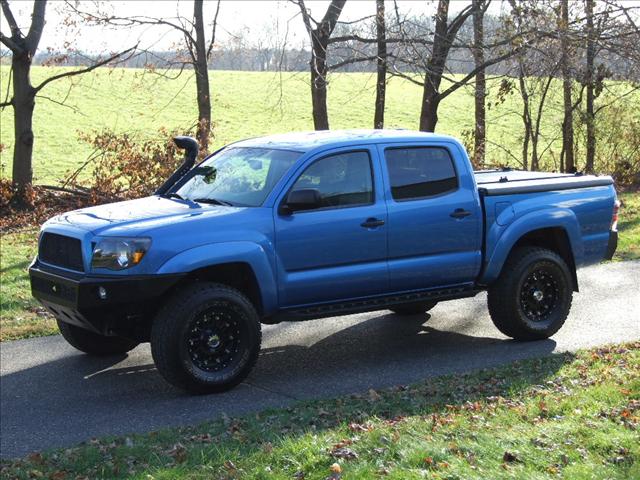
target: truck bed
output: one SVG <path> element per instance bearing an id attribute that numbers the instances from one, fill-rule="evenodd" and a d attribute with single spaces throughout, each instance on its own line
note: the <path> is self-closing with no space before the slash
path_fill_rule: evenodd
<path id="1" fill-rule="evenodd" d="M 480 193 L 485 196 L 552 191 L 607 185 L 613 184 L 613 179 L 609 176 L 603 176 L 576 174 L 564 174 L 549 172 L 536 172 L 504 169 L 506 170 L 485 170 L 475 171 L 474 174 Z"/>

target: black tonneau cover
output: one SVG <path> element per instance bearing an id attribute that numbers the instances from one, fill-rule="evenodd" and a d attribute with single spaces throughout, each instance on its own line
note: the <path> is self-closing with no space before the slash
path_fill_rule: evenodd
<path id="1" fill-rule="evenodd" d="M 536 172 L 513 170 L 483 170 L 474 172 L 475 177 L 480 193 L 487 196 L 498 195 L 552 191 L 608 185 L 613 184 L 613 179 L 609 176 L 602 176 L 575 174 L 564 174 L 544 172 Z"/>

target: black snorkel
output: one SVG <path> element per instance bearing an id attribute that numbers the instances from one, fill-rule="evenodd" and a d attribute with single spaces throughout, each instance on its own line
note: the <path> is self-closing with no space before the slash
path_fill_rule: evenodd
<path id="1" fill-rule="evenodd" d="M 194 166 L 199 150 L 198 142 L 194 138 L 187 136 L 179 136 L 172 139 L 178 148 L 186 150 L 184 160 L 181 166 L 156 190 L 155 194 L 162 196 L 166 195 L 167 191 L 181 179 Z"/>

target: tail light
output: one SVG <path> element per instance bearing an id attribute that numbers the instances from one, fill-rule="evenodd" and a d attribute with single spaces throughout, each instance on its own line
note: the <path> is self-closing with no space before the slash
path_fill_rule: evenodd
<path id="1" fill-rule="evenodd" d="M 611 231 L 617 231 L 617 226 L 619 214 L 619 210 L 622 203 L 618 200 L 615 201 L 613 210 L 611 226 Z"/>

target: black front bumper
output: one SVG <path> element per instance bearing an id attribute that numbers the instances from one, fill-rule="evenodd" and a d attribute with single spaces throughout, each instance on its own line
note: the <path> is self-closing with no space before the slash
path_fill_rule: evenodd
<path id="1" fill-rule="evenodd" d="M 613 257 L 617 248 L 618 242 L 618 231 L 613 230 L 609 232 L 609 237 L 605 259 L 610 261 Z"/>
<path id="2" fill-rule="evenodd" d="M 143 335 L 145 325 L 161 304 L 162 299 L 184 276 L 183 274 L 113 277 L 88 276 L 50 268 L 35 262 L 29 269 L 32 295 L 59 320 L 105 335 L 115 335 L 136 336 Z M 106 292 L 106 296 L 103 300 L 98 293 L 101 286 Z"/>

